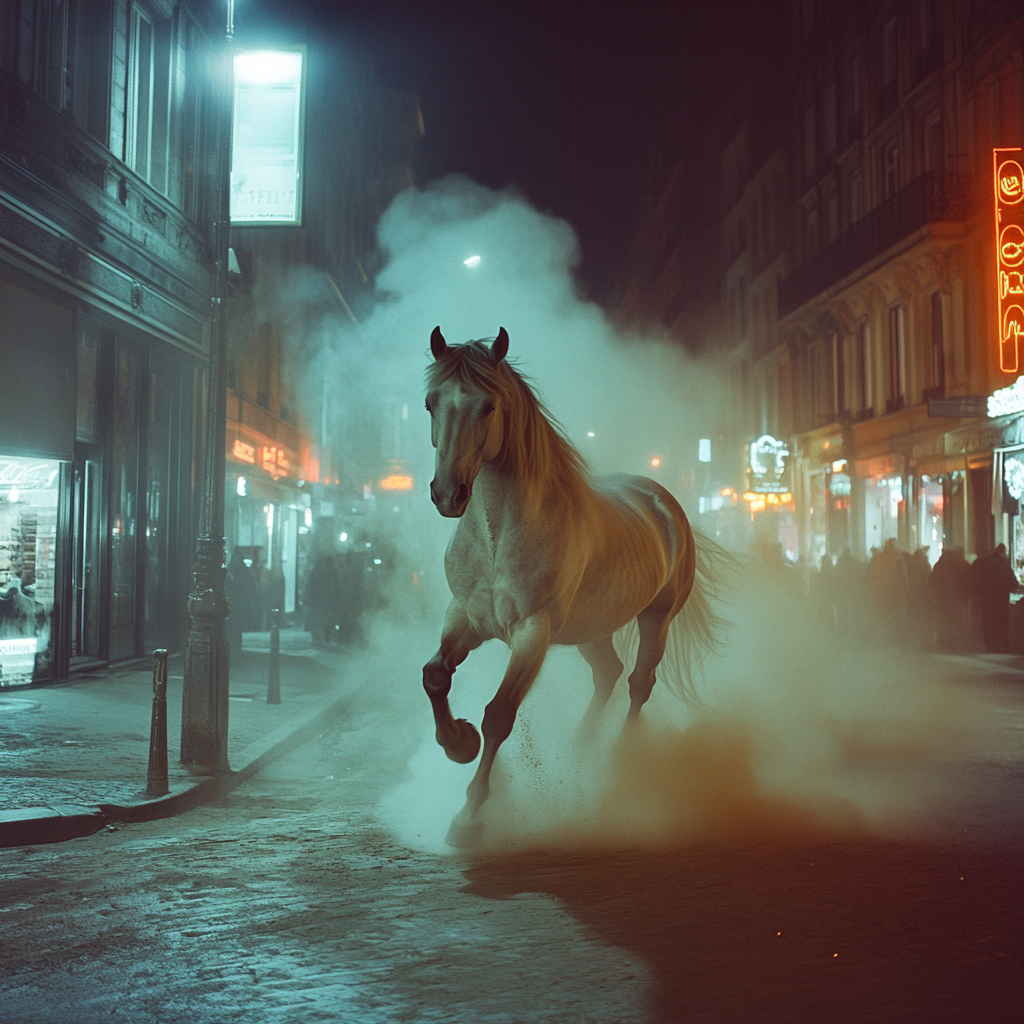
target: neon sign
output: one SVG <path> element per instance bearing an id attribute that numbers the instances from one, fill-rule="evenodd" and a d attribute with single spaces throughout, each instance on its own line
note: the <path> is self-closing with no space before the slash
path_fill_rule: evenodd
<path id="1" fill-rule="evenodd" d="M 993 148 L 997 290 L 1000 360 L 1000 368 L 1005 373 L 1019 373 L 1022 339 L 1024 335 L 1024 201 L 1024 148 Z"/>
<path id="2" fill-rule="evenodd" d="M 239 439 L 235 439 L 232 449 L 232 456 L 235 460 L 251 464 L 255 464 L 256 458 L 256 451 L 254 446 L 246 443 Z"/>
<path id="3" fill-rule="evenodd" d="M 786 460 L 790 454 L 787 443 L 768 435 L 763 435 L 749 445 L 749 461 L 750 483 L 749 492 L 760 495 L 769 494 L 787 494 L 790 490 L 784 479 L 786 471 Z"/>

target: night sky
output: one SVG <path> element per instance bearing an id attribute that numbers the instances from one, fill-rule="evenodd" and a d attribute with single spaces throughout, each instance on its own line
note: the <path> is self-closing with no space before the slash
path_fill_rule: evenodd
<path id="1" fill-rule="evenodd" d="M 662 144 L 676 152 L 697 138 L 723 96 L 731 94 L 747 69 L 772 55 L 764 41 L 779 38 L 783 8 L 778 2 L 658 3 L 501 2 L 497 0 L 356 0 L 348 3 L 301 0 L 238 0 L 235 13 L 240 37 L 258 20 L 265 26 L 276 19 L 285 35 L 314 31 L 368 54 L 385 85 L 418 93 L 427 131 L 418 148 L 416 178 L 421 185 L 455 171 L 492 188 L 514 185 L 538 208 L 568 220 L 579 235 L 583 257 L 578 277 L 584 294 L 608 305 L 623 279 L 627 248 L 652 147 Z"/>

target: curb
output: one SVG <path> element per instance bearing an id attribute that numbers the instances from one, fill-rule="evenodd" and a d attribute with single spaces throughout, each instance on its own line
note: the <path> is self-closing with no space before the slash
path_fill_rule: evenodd
<path id="1" fill-rule="evenodd" d="M 152 799 L 124 805 L 112 804 L 87 805 L 59 804 L 0 812 L 0 849 L 56 843 L 92 835 L 106 827 L 118 824 L 140 823 L 179 815 L 203 804 L 214 802 L 254 775 L 264 767 L 286 754 L 303 742 L 320 734 L 349 706 L 349 696 L 338 699 L 294 725 L 282 725 L 265 737 L 244 748 L 238 757 L 241 767 L 222 776 L 197 776 L 194 780 L 172 784 L 169 794 Z"/>

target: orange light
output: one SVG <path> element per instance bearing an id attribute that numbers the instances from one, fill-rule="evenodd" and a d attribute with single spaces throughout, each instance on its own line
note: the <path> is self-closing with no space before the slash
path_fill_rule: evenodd
<path id="1" fill-rule="evenodd" d="M 255 447 L 246 443 L 239 439 L 235 439 L 232 448 L 232 457 L 236 460 L 250 464 L 255 464 L 256 460 L 256 451 Z"/>
<path id="2" fill-rule="evenodd" d="M 659 467 L 662 463 L 661 457 L 653 457 L 650 461 L 650 465 L 655 468 Z"/>
<path id="3" fill-rule="evenodd" d="M 996 247 L 997 321 L 1001 371 L 1005 373 L 1019 373 L 1021 348 L 1024 341 L 1024 201 L 1024 169 L 1021 162 L 1024 147 L 995 147 L 993 151 L 993 185 Z"/>
<path id="4" fill-rule="evenodd" d="M 379 485 L 382 490 L 396 491 L 399 490 L 405 491 L 414 489 L 414 481 L 413 476 L 397 474 L 393 474 L 380 480 Z"/>

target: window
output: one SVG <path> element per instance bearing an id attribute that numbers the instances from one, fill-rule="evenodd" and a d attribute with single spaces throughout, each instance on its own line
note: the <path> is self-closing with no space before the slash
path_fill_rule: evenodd
<path id="1" fill-rule="evenodd" d="M 170 53 L 170 27 L 167 21 L 155 22 L 141 7 L 133 6 L 131 12 L 127 116 L 127 131 L 125 145 L 125 162 L 162 193 L 167 190 Z"/>
<path id="2" fill-rule="evenodd" d="M 857 364 L 859 395 L 859 412 L 864 413 L 870 413 L 873 409 L 874 401 L 873 380 L 874 366 L 870 332 L 867 324 L 861 324 L 858 329 L 857 346 Z"/>
<path id="3" fill-rule="evenodd" d="M 898 139 L 894 139 L 885 146 L 883 153 L 883 172 L 884 194 L 885 199 L 889 199 L 899 191 L 900 179 L 900 147 Z"/>
<path id="4" fill-rule="evenodd" d="M 924 126 L 924 146 L 925 170 L 937 174 L 941 174 L 943 170 L 943 146 L 941 116 L 939 111 L 935 110 L 927 116 Z"/>
<path id="5" fill-rule="evenodd" d="M 828 242 L 831 243 L 837 240 L 839 233 L 839 207 L 838 196 L 835 190 L 829 193 L 826 206 L 827 218 Z"/>
<path id="6" fill-rule="evenodd" d="M 806 220 L 805 259 L 808 259 L 816 254 L 818 250 L 818 215 L 816 207 L 807 211 Z"/>
<path id="7" fill-rule="evenodd" d="M 850 56 L 849 71 L 849 103 L 851 116 L 859 116 L 863 110 L 863 58 L 859 51 Z"/>
<path id="8" fill-rule="evenodd" d="M 889 359 L 888 374 L 889 388 L 887 410 L 891 412 L 902 408 L 905 402 L 906 384 L 906 312 L 902 304 L 889 309 Z"/>
<path id="9" fill-rule="evenodd" d="M 814 104 L 809 104 L 804 108 L 803 119 L 803 164 L 805 178 L 809 179 L 813 177 L 816 165 L 815 113 Z"/>
<path id="10" fill-rule="evenodd" d="M 832 384 L 832 413 L 836 416 L 844 412 L 846 408 L 846 372 L 845 347 L 843 339 L 837 333 L 833 333 L 831 341 L 831 350 L 833 375 Z"/>
<path id="11" fill-rule="evenodd" d="M 828 85 L 824 93 L 823 101 L 824 135 L 824 146 L 826 158 L 834 158 L 837 148 L 836 101 L 836 93 L 835 82 Z"/>
<path id="12" fill-rule="evenodd" d="M 883 86 L 888 87 L 896 82 L 898 71 L 897 26 L 896 18 L 892 16 L 883 27 Z"/>
<path id="13" fill-rule="evenodd" d="M 864 216 L 865 208 L 864 179 L 861 170 L 857 169 L 851 177 L 849 185 L 850 193 L 849 199 L 850 205 L 850 224 L 856 223 Z"/>
<path id="14" fill-rule="evenodd" d="M 944 330 L 942 297 L 941 292 L 935 291 L 930 295 L 931 331 L 931 379 L 932 387 L 937 394 L 943 394 L 945 389 Z"/>

